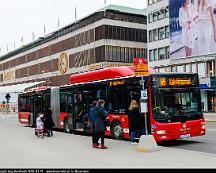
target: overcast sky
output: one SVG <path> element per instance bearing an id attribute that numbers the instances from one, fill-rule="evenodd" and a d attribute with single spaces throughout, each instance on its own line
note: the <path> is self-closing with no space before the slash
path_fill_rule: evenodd
<path id="1" fill-rule="evenodd" d="M 45 27 L 45 33 L 47 34 L 52 32 L 58 29 L 58 20 L 61 28 L 62 27 L 75 21 L 75 5 L 76 7 L 77 20 L 88 15 L 103 7 L 105 3 L 105 0 L 0 0 L 1 4 L 0 17 L 0 56 L 6 54 L 8 49 L 9 52 L 14 50 L 18 48 L 24 44 L 26 44 L 32 41 L 34 36 L 35 39 L 44 35 L 44 25 Z M 147 0 L 106 0 L 106 5 L 112 4 L 126 6 L 134 8 L 142 9 L 147 7 Z"/>

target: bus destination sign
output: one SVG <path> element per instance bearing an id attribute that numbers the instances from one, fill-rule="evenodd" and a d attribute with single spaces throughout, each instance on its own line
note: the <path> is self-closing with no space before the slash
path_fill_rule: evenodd
<path id="1" fill-rule="evenodd" d="M 178 86 L 187 85 L 191 85 L 192 83 L 191 78 L 183 78 L 185 79 L 181 78 L 171 78 L 161 77 L 160 80 L 160 85 L 161 87 L 170 86 Z"/>

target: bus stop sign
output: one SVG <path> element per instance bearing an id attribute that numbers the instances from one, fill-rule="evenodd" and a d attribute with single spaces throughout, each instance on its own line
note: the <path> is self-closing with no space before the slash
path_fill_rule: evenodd
<path id="1" fill-rule="evenodd" d="M 147 61 L 143 58 L 134 58 L 134 67 L 135 75 L 140 75 L 144 76 L 148 75 L 148 65 Z"/>

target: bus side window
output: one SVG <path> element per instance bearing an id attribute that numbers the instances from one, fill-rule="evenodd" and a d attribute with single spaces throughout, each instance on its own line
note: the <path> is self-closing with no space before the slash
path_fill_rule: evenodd
<path id="1" fill-rule="evenodd" d="M 107 104 L 109 111 L 111 111 L 113 113 L 125 113 L 127 109 L 127 91 L 126 87 L 111 87 L 110 90 L 110 98 L 108 106 Z"/>
<path id="2" fill-rule="evenodd" d="M 66 93 L 60 93 L 60 111 L 62 112 L 66 112 Z"/>

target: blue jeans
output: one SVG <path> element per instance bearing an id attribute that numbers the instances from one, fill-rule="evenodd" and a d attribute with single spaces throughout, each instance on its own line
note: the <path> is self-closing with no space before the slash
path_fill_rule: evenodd
<path id="1" fill-rule="evenodd" d="M 131 133 L 131 142 L 135 142 L 135 138 L 137 131 L 131 131 L 130 135 Z"/>
<path id="2" fill-rule="evenodd" d="M 139 136 L 144 135 L 145 135 L 145 129 L 143 128 L 139 130 Z"/>

